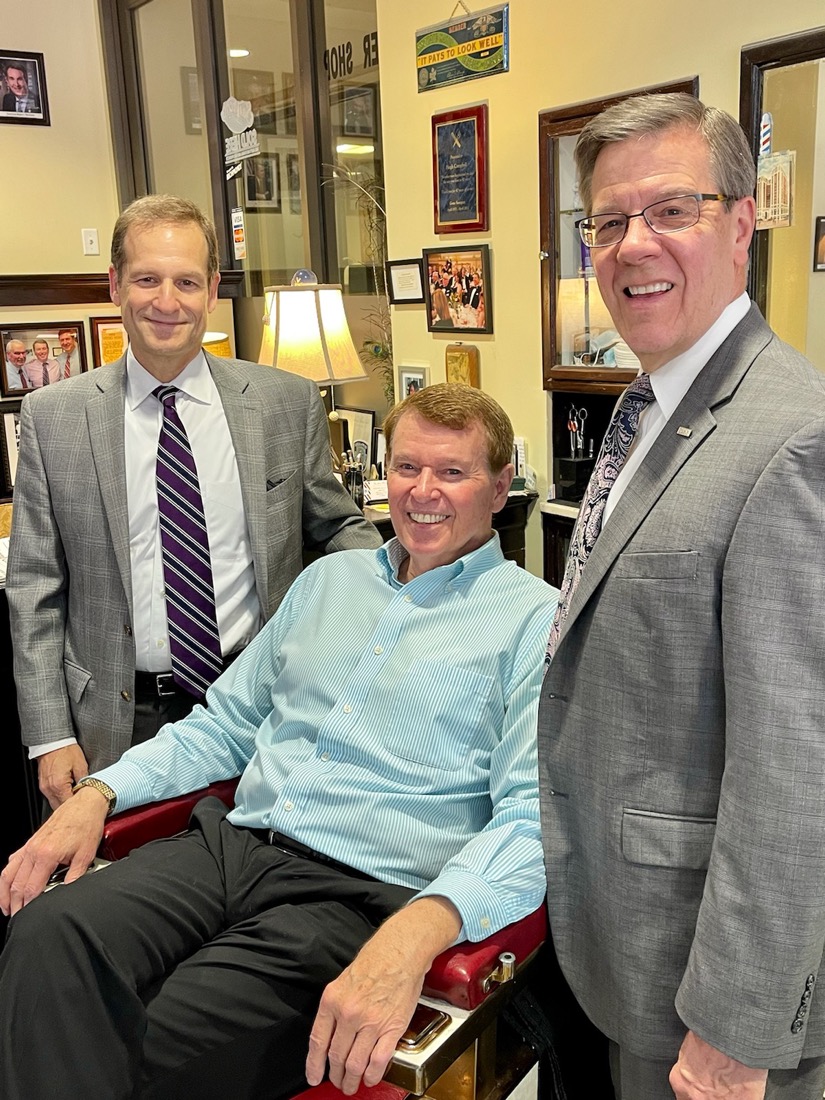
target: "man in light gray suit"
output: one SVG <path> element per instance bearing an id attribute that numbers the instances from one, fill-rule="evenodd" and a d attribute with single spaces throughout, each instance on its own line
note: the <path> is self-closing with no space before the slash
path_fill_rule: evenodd
<path id="1" fill-rule="evenodd" d="M 608 1038 L 615 1093 L 624 1100 L 821 1098 L 825 1084 L 825 1014 L 817 985 L 825 935 L 825 399 L 823 379 L 804 358 L 776 338 L 745 294 L 748 248 L 754 226 L 754 165 L 744 136 L 732 117 L 686 96 L 636 97 L 607 110 L 585 127 L 575 151 L 586 217 L 580 227 L 615 326 L 648 372 L 654 400 L 643 410 L 629 455 L 608 493 L 604 522 L 570 597 L 543 687 L 539 732 L 542 815 L 552 933 L 561 968 L 584 1011 Z"/>
<path id="2" fill-rule="evenodd" d="M 296 376 L 267 367 L 208 355 L 200 348 L 209 313 L 215 308 L 219 279 L 217 242 L 213 225 L 187 200 L 155 195 L 139 199 L 120 215 L 113 235 L 110 286 L 130 339 L 129 351 L 118 362 L 27 396 L 21 410 L 21 439 L 7 577 L 16 682 L 23 740 L 38 761 L 40 788 L 55 808 L 89 772 L 114 762 L 130 745 L 152 737 L 163 723 L 185 716 L 197 700 L 172 675 L 155 473 L 163 406 L 153 393 L 159 382 L 176 382 L 176 406 L 194 454 L 207 529 L 221 652 L 226 666 L 274 612 L 302 565 L 302 543 L 329 551 L 382 544 L 332 474 L 327 423 L 317 387 Z"/>

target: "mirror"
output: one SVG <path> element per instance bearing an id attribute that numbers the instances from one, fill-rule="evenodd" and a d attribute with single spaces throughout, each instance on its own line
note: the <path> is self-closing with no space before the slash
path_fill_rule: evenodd
<path id="1" fill-rule="evenodd" d="M 780 337 L 806 355 L 821 370 L 825 373 L 825 270 L 815 270 L 815 237 L 818 218 L 825 216 L 825 27 L 748 46 L 742 50 L 740 76 L 740 121 L 750 139 L 754 154 L 758 153 L 761 117 L 765 111 L 772 115 L 772 152 L 796 151 L 791 225 L 758 231 L 753 244 L 749 291 L 773 329 Z"/>

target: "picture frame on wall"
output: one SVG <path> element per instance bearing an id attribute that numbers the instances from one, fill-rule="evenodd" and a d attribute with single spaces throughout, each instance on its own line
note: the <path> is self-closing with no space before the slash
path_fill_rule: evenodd
<path id="1" fill-rule="evenodd" d="M 261 153 L 244 161 L 244 184 L 245 206 L 248 211 L 259 211 L 277 213 L 281 212 L 280 153 Z"/>
<path id="2" fill-rule="evenodd" d="M 198 81 L 198 71 L 196 67 L 185 66 L 180 68 L 181 85 L 184 125 L 185 134 L 200 135 L 202 131 L 202 118 L 199 86 Z"/>
<path id="3" fill-rule="evenodd" d="M 15 484 L 19 447 L 20 415 L 19 409 L 3 413 L 3 433 L 2 442 L 4 479 L 6 492 L 10 492 Z"/>
<path id="4" fill-rule="evenodd" d="M 290 214 L 301 214 L 301 190 L 299 156 L 298 152 L 290 152 L 285 154 L 285 162 L 288 200 Z"/>
<path id="5" fill-rule="evenodd" d="M 401 365 L 398 370 L 398 400 L 401 400 L 429 386 L 429 369 L 421 366 L 407 366 Z"/>
<path id="6" fill-rule="evenodd" d="M 277 134 L 277 120 L 278 97 L 276 91 L 274 73 L 260 70 L 241 68 L 233 68 L 232 73 L 233 94 L 238 101 L 248 101 L 251 105 L 254 118 L 254 128 L 261 134 Z"/>
<path id="7" fill-rule="evenodd" d="M 825 216 L 817 216 L 815 223 L 814 246 L 813 271 L 825 271 Z"/>
<path id="8" fill-rule="evenodd" d="M 488 177 L 488 116 L 486 103 L 432 115 L 432 140 L 434 233 L 438 234 L 485 231 L 489 228 Z"/>
<path id="9" fill-rule="evenodd" d="M 43 53 L 0 48 L 0 123 L 50 126 L 50 121 L 44 58 Z"/>
<path id="10" fill-rule="evenodd" d="M 421 258 L 412 258 L 400 260 L 387 260 L 386 265 L 386 277 L 387 291 L 390 304 L 425 303 L 423 262 Z"/>
<path id="11" fill-rule="evenodd" d="M 0 382 L 0 390 L 4 400 L 21 398 L 28 391 L 65 380 L 68 360 L 69 376 L 88 371 L 83 321 L 49 321 L 43 320 L 3 325 L 0 329 L 0 341 L 4 354 L 4 364 Z"/>
<path id="12" fill-rule="evenodd" d="M 97 368 L 116 361 L 125 353 L 128 343 L 128 336 L 119 316 L 104 316 L 100 317 L 90 317 L 91 339 L 93 367 Z"/>
<path id="13" fill-rule="evenodd" d="M 435 332 L 474 334 L 492 334 L 493 327 L 490 248 L 485 244 L 464 246 L 429 248 L 423 250 L 428 331 Z"/>
<path id="14" fill-rule="evenodd" d="M 353 136 L 376 137 L 376 105 L 375 86 L 364 86 L 344 87 L 343 92 L 343 98 L 342 134 L 346 136 Z"/>

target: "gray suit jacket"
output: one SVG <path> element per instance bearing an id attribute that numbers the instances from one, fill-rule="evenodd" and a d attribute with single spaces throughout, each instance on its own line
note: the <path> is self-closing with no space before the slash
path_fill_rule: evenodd
<path id="1" fill-rule="evenodd" d="M 133 611 L 124 451 L 125 356 L 118 362 L 28 395 L 22 403 L 20 453 L 16 481 L 7 581 L 19 712 L 25 745 L 47 744 L 66 736 L 77 736 L 93 771 L 115 761 L 130 744 L 133 726 L 135 653 L 132 632 Z M 325 414 L 316 386 L 294 375 L 258 365 L 206 355 L 225 411 L 236 455 L 252 551 L 257 591 L 264 619 L 271 617 L 302 565 L 302 544 L 327 551 L 380 545 L 381 540 L 332 475 Z"/>
<path id="2" fill-rule="evenodd" d="M 825 1055 L 825 992 L 813 991 L 825 944 L 825 388 L 821 377 L 802 356 L 776 339 L 754 306 L 700 374 L 636 472 L 593 548 L 544 683 L 539 723 L 540 777 L 551 925 L 560 963 L 581 1005 L 601 1030 L 640 1057 L 675 1060 L 686 1026 L 720 1049 L 754 1067 L 791 1068 L 804 1056 Z"/>

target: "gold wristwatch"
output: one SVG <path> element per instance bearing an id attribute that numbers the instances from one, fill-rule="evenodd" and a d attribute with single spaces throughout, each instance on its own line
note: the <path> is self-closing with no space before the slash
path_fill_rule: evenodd
<path id="1" fill-rule="evenodd" d="M 74 796 L 82 787 L 92 787 L 104 796 L 107 800 L 109 804 L 107 815 L 108 816 L 114 811 L 117 800 L 117 796 L 114 790 L 102 780 L 92 776 L 86 776 L 73 785 L 71 792 Z"/>

